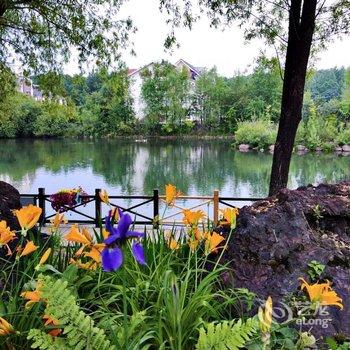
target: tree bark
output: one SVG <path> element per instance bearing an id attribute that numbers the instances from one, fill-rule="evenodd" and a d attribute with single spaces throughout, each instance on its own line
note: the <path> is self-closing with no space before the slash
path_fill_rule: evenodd
<path id="1" fill-rule="evenodd" d="M 305 81 L 315 25 L 316 6 L 317 0 L 298 0 L 292 0 L 289 12 L 289 24 L 288 39 L 283 86 L 281 112 L 277 136 L 275 144 L 270 182 L 269 196 L 275 194 L 281 189 L 287 187 L 289 168 L 297 129 L 302 117 L 302 110 Z"/>
<path id="2" fill-rule="evenodd" d="M 0 3 L 0 18 L 3 16 L 6 10 L 5 4 L 4 3 Z"/>

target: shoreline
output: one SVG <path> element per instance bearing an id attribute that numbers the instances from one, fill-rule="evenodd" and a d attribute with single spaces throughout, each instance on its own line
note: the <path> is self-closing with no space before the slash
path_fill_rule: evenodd
<path id="1" fill-rule="evenodd" d="M 130 135 L 96 136 L 66 136 L 44 137 L 26 137 L 4 138 L 0 138 L 0 141 L 47 141 L 64 140 L 87 141 L 123 140 L 126 141 L 132 141 L 138 143 L 146 143 L 150 141 L 155 141 L 159 140 L 164 141 L 176 141 L 180 140 L 197 141 L 208 141 L 213 140 L 231 142 L 235 141 L 235 135 L 221 135 L 199 134 L 169 135 L 144 135 L 136 134 L 134 135 Z M 319 146 L 316 150 L 308 149 L 305 145 L 299 144 L 294 146 L 293 154 L 302 155 L 311 153 L 314 154 L 334 154 L 338 156 L 350 156 L 350 145 L 336 146 L 332 149 L 322 150 Z M 241 153 L 247 153 L 256 152 L 273 154 L 274 144 L 266 148 L 252 147 L 248 144 L 244 144 L 236 145 L 232 142 L 229 146 Z"/>

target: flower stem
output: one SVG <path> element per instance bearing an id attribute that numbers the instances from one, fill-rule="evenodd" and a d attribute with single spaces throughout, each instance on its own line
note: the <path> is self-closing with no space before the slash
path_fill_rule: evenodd
<path id="1" fill-rule="evenodd" d="M 128 320 L 127 307 L 126 290 L 125 279 L 126 281 L 125 275 L 122 279 L 123 287 L 123 317 L 124 335 L 124 343 L 125 349 L 128 349 Z M 125 274 L 125 269 L 124 272 Z"/>

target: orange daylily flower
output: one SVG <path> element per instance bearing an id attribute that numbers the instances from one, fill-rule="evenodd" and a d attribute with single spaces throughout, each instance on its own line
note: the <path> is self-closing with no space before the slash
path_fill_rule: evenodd
<path id="1" fill-rule="evenodd" d="M 102 235 L 104 239 L 104 240 L 108 238 L 110 234 L 104 227 L 102 230 Z"/>
<path id="2" fill-rule="evenodd" d="M 82 230 L 82 232 L 80 232 L 77 224 L 73 224 L 71 228 L 67 235 L 64 237 L 67 241 L 84 244 L 85 245 L 90 245 L 92 242 L 92 238 L 88 231 L 85 229 Z"/>
<path id="3" fill-rule="evenodd" d="M 220 209 L 221 214 L 222 212 L 223 218 L 227 224 L 229 224 L 231 228 L 235 228 L 236 226 L 236 218 L 239 213 L 238 209 L 236 208 L 227 208 L 223 209 Z"/>
<path id="4" fill-rule="evenodd" d="M 24 248 L 20 248 L 19 251 L 19 257 L 22 257 L 30 254 L 38 249 L 39 247 L 35 245 L 33 241 L 27 241 L 27 243 Z"/>
<path id="5" fill-rule="evenodd" d="M 86 263 L 83 263 L 79 260 L 70 259 L 70 264 L 73 264 L 80 268 L 87 270 L 93 270 L 93 271 L 97 269 L 98 265 L 94 260 L 93 262 L 93 260 Z"/>
<path id="6" fill-rule="evenodd" d="M 205 214 L 202 210 L 192 211 L 188 209 L 186 209 L 182 211 L 184 216 L 183 219 L 183 223 L 190 226 L 194 226 L 194 227 L 198 226 L 199 220 L 203 219 L 206 215 Z"/>
<path id="7" fill-rule="evenodd" d="M 197 226 L 194 226 L 191 230 L 189 234 L 190 234 L 190 238 L 188 242 L 190 248 L 193 253 L 197 248 L 201 241 L 205 240 L 209 237 L 207 236 L 210 234 L 200 230 L 199 229 Z"/>
<path id="8" fill-rule="evenodd" d="M 93 238 L 89 231 L 84 226 L 82 229 L 82 233 L 91 244 L 93 242 Z"/>
<path id="9" fill-rule="evenodd" d="M 43 318 L 44 322 L 45 321 L 44 325 L 47 326 L 58 326 L 59 324 L 58 320 L 57 320 L 52 317 L 48 315 L 44 315 Z M 62 333 L 62 329 L 58 328 L 53 328 L 55 329 L 52 329 L 47 333 L 54 337 L 56 337 L 60 334 Z"/>
<path id="10" fill-rule="evenodd" d="M 95 244 L 91 246 L 89 251 L 83 253 L 83 254 L 85 257 L 89 257 L 95 261 L 95 262 L 100 263 L 101 261 L 101 253 L 104 248 L 105 248 L 105 244 L 103 243 L 98 243 L 100 244 Z"/>
<path id="11" fill-rule="evenodd" d="M 42 208 L 30 204 L 30 205 L 23 207 L 22 208 L 18 210 L 14 210 L 14 214 L 15 214 L 21 227 L 23 232 L 25 232 L 33 227 L 38 221 L 42 212 Z"/>
<path id="12" fill-rule="evenodd" d="M 172 185 L 173 184 L 169 184 L 165 186 L 165 200 L 166 204 L 170 206 L 174 205 L 175 199 L 182 194 L 180 193 L 182 192 L 178 191 L 177 192 L 176 186 Z"/>
<path id="13" fill-rule="evenodd" d="M 180 245 L 179 244 L 175 239 L 171 237 L 168 241 L 168 247 L 172 250 L 176 250 L 180 248 Z"/>
<path id="14" fill-rule="evenodd" d="M 259 306 L 258 314 L 259 322 L 261 331 L 264 333 L 268 333 L 270 331 L 272 323 L 272 317 L 273 305 L 272 298 L 269 296 L 266 301 L 264 308 L 260 307 Z"/>
<path id="15" fill-rule="evenodd" d="M 99 196 L 101 200 L 101 201 L 108 205 L 110 204 L 109 199 L 109 198 L 108 194 L 106 190 L 102 190 L 99 192 Z"/>
<path id="16" fill-rule="evenodd" d="M 37 286 L 36 290 L 32 291 L 25 291 L 20 294 L 20 296 L 29 301 L 25 304 L 25 308 L 29 308 L 34 304 L 38 302 L 40 302 L 42 295 L 40 290 L 40 286 Z"/>
<path id="17" fill-rule="evenodd" d="M 304 278 L 298 278 L 302 282 L 301 286 L 301 290 L 306 289 L 308 295 L 311 302 L 317 305 L 325 305 L 323 306 L 332 305 L 337 306 L 341 309 L 343 309 L 342 299 L 338 296 L 336 292 L 332 290 L 330 282 L 328 281 L 325 283 L 316 283 L 311 285 L 306 282 Z"/>
<path id="18" fill-rule="evenodd" d="M 1 316 L 0 319 L 0 336 L 4 336 L 8 335 L 12 333 L 15 333 L 13 326 L 3 318 Z"/>
<path id="19" fill-rule="evenodd" d="M 43 254 L 40 260 L 38 265 L 42 265 L 45 264 L 45 263 L 48 259 L 51 253 L 52 249 L 50 248 L 48 248 Z"/>
<path id="20" fill-rule="evenodd" d="M 199 230 L 197 226 L 194 231 L 194 235 L 195 239 L 199 241 L 206 238 L 207 237 L 207 233 L 204 232 Z"/>
<path id="21" fill-rule="evenodd" d="M 119 213 L 118 208 L 113 208 L 111 211 L 111 216 L 114 220 L 115 222 L 119 221 Z"/>
<path id="22" fill-rule="evenodd" d="M 63 213 L 59 213 L 57 212 L 53 218 L 50 221 L 53 226 L 52 229 L 54 230 L 58 230 L 58 229 L 62 223 L 66 224 L 68 222 L 66 218 L 65 218 Z"/>
<path id="23" fill-rule="evenodd" d="M 215 232 L 211 234 L 209 233 L 208 233 L 205 244 L 205 249 L 207 254 L 217 252 L 217 249 L 219 245 L 223 240 L 224 242 L 224 237 L 219 234 Z"/>
<path id="24" fill-rule="evenodd" d="M 95 262 L 100 263 L 101 261 L 101 253 L 106 244 L 101 243 L 95 244 L 93 242 L 93 238 L 89 232 L 84 226 L 80 232 L 77 225 L 73 225 L 69 233 L 64 238 L 69 241 L 84 244 L 76 251 L 75 256 L 79 257 L 81 255 L 92 258 Z M 88 248 L 88 251 L 83 251 Z M 82 263 L 80 263 L 81 267 L 83 266 Z M 93 268 L 94 270 L 97 266 Z"/>
<path id="25" fill-rule="evenodd" d="M 75 252 L 75 256 L 78 257 L 80 257 L 84 251 L 84 250 L 86 247 L 87 246 L 83 245 Z"/>
<path id="26" fill-rule="evenodd" d="M 7 246 L 8 243 L 13 240 L 16 239 L 16 234 L 10 230 L 10 229 L 7 225 L 6 221 L 2 220 L 1 222 L 0 220 L 0 248 L 2 248 L 2 246 Z"/>
<path id="27" fill-rule="evenodd" d="M 188 243 L 191 251 L 194 252 L 197 248 L 199 244 L 200 241 L 196 239 L 192 239 L 194 240 L 189 240 Z"/>

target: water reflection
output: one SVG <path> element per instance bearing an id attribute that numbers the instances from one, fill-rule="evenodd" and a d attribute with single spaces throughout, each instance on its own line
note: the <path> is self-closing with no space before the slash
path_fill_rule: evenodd
<path id="1" fill-rule="evenodd" d="M 263 196 L 267 194 L 272 155 L 257 153 L 239 153 L 230 148 L 230 142 L 217 140 L 201 141 L 175 141 L 153 140 L 143 143 L 125 140 L 92 141 L 70 140 L 0 140 L 0 178 L 13 184 L 22 192 L 36 192 L 38 187 L 45 187 L 48 193 L 53 192 L 63 187 L 72 187 L 80 185 L 90 193 L 99 186 L 117 194 L 151 194 L 154 188 L 162 189 L 165 184 L 170 182 L 176 184 L 184 193 L 206 195 L 211 194 L 214 189 L 219 189 L 222 195 L 231 196 Z M 332 154 L 309 154 L 301 156 L 294 155 L 290 172 L 290 187 L 294 188 L 298 186 L 325 181 L 332 182 L 350 178 L 350 157 L 343 157 Z"/>

